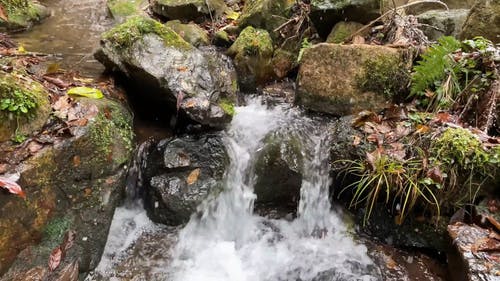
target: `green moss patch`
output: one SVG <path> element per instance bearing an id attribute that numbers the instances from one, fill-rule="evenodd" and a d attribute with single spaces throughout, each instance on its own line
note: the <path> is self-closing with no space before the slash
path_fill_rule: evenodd
<path id="1" fill-rule="evenodd" d="M 124 23 L 113 28 L 103 34 L 102 38 L 109 41 L 116 46 L 122 48 L 127 48 L 147 34 L 156 34 L 161 38 L 166 46 L 185 49 L 192 49 L 191 45 L 182 39 L 176 32 L 157 21 L 152 19 L 140 16 L 136 16 L 130 18 Z"/>
<path id="2" fill-rule="evenodd" d="M 221 99 L 219 103 L 219 105 L 223 110 L 225 113 L 231 116 L 234 116 L 235 112 L 234 103 L 227 99 Z"/>

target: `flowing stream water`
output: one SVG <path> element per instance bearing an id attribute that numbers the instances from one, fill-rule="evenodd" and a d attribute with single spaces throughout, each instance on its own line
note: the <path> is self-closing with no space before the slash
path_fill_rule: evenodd
<path id="1" fill-rule="evenodd" d="M 243 281 L 258 280 L 262 281 L 351 280 L 378 280 L 378 271 L 368 256 L 366 247 L 356 242 L 350 230 L 343 221 L 342 213 L 332 210 L 328 194 L 330 182 L 328 174 L 328 130 L 319 123 L 302 116 L 297 110 L 282 105 L 269 108 L 258 100 L 250 100 L 247 106 L 237 107 L 235 116 L 225 135 L 225 143 L 232 161 L 225 175 L 224 191 L 207 199 L 199 206 L 198 211 L 181 231 L 167 231 L 171 236 L 161 236 L 170 247 L 161 253 L 163 257 L 154 261 L 150 260 L 141 265 L 144 271 L 148 271 L 147 280 L 198 281 Z M 253 191 L 255 176 L 253 172 L 254 160 L 264 145 L 263 138 L 271 132 L 285 127 L 300 137 L 303 149 L 303 179 L 297 216 L 294 220 L 264 218 L 253 214 L 253 208 L 256 197 Z M 127 250 L 145 233 L 161 232 L 166 229 L 149 222 L 141 206 L 132 208 L 121 207 L 116 213 L 103 259 L 97 270 L 98 274 L 105 278 L 116 277 L 117 266 L 131 254 Z"/>

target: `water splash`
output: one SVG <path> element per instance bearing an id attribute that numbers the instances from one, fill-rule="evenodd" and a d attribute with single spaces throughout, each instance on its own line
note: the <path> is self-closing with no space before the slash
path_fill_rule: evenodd
<path id="1" fill-rule="evenodd" d="M 232 162 L 226 176 L 225 190 L 215 198 L 206 201 L 199 207 L 198 212 L 180 233 L 179 241 L 173 252 L 173 262 L 167 270 L 171 272 L 175 281 L 244 281 L 257 280 L 261 281 L 302 280 L 376 280 L 377 273 L 363 246 L 356 243 L 348 232 L 339 214 L 332 211 L 328 197 L 329 178 L 327 130 L 317 123 L 300 116 L 295 109 L 279 107 L 268 109 L 257 100 L 252 100 L 248 106 L 237 108 L 235 117 L 227 133 L 226 141 Z M 254 158 L 263 145 L 262 141 L 267 134 L 277 129 L 287 127 L 298 133 L 303 143 L 304 164 L 300 203 L 298 209 L 298 218 L 292 221 L 267 219 L 253 215 L 253 205 L 255 198 L 253 191 L 254 177 L 253 172 Z"/>

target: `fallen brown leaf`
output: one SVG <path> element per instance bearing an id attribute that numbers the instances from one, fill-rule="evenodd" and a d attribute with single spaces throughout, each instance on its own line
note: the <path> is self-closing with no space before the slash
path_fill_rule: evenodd
<path id="1" fill-rule="evenodd" d="M 59 245 L 51 252 L 49 259 L 48 266 L 51 271 L 53 271 L 58 267 L 61 262 L 63 253 Z"/>
<path id="2" fill-rule="evenodd" d="M 4 177 L 0 177 L 0 187 L 2 187 L 10 192 L 10 193 L 15 194 L 19 196 L 24 199 L 26 198 L 26 196 L 20 185 L 19 185 L 14 181 L 11 179 Z"/>
<path id="3" fill-rule="evenodd" d="M 188 176 L 186 181 L 188 185 L 194 184 L 197 181 L 200 174 L 200 170 L 198 167 L 197 169 L 193 170 Z"/>

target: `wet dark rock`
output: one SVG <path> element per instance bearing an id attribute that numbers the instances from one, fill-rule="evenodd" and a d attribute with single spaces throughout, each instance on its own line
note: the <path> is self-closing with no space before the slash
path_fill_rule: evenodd
<path id="1" fill-rule="evenodd" d="M 475 225 L 470 225 L 462 223 L 456 223 L 448 226 L 448 233 L 453 241 L 454 248 L 454 252 L 450 253 L 448 257 L 451 274 L 455 279 L 460 281 L 464 280 L 473 281 L 491 281 L 500 279 L 500 263 L 497 262 L 500 258 L 500 242 L 494 237 L 499 235 L 493 230 L 485 229 Z"/>
<path id="2" fill-rule="evenodd" d="M 157 14 L 165 17 L 169 19 L 194 20 L 203 17 L 216 17 L 222 14 L 228 8 L 223 0 L 154 0 L 151 4 L 152 11 Z"/>
<path id="3" fill-rule="evenodd" d="M 256 205 L 257 210 L 261 207 L 272 208 L 284 211 L 296 211 L 300 194 L 300 189 L 302 181 L 303 159 L 301 139 L 293 129 L 284 128 L 275 132 L 269 134 L 264 140 L 264 147 L 259 151 L 255 166 L 256 181 L 254 187 L 254 191 L 257 196 Z"/>
<path id="4" fill-rule="evenodd" d="M 311 110 L 341 116 L 359 113 L 364 110 L 379 111 L 385 107 L 395 95 L 400 95 L 406 91 L 409 79 L 409 66 L 400 50 L 383 46 L 363 45 L 344 45 L 321 43 L 305 50 L 302 58 L 297 81 L 297 90 L 296 97 L 297 103 Z"/>
<path id="5" fill-rule="evenodd" d="M 380 15 L 380 3 L 383 1 L 377 0 L 349 0 L 345 1 L 327 0 L 311 0 L 311 12 L 310 17 L 320 35 L 326 38 L 334 25 L 341 21 L 355 21 L 364 24 L 366 24 Z"/>
<path id="6" fill-rule="evenodd" d="M 70 230 L 77 232 L 74 244 L 66 253 L 55 275 L 73 261 L 78 260 L 79 271 L 83 273 L 93 269 L 99 261 L 106 241 L 114 210 L 122 199 L 126 173 L 126 166 L 131 158 L 132 146 L 132 117 L 124 105 L 105 99 L 99 100 L 79 98 L 74 111 L 88 118 L 86 125 L 72 128 L 72 137 L 64 138 L 40 150 L 17 167 L 15 171 L 20 174 L 19 183 L 28 195 L 26 201 L 5 193 L 0 193 L 0 235 L 2 239 L 0 243 L 0 272 L 5 272 L 14 261 L 5 279 L 33 270 L 38 266 L 45 268 L 52 250 L 62 243 L 65 233 Z"/>
<path id="7" fill-rule="evenodd" d="M 145 162 L 143 169 L 145 198 L 145 207 L 149 216 L 153 221 L 169 225 L 177 225 L 187 222 L 203 199 L 222 188 L 221 183 L 226 167 L 230 162 L 220 134 L 207 134 L 207 135 L 189 136 L 167 139 L 161 141 L 150 149 L 150 153 Z"/>
<path id="8" fill-rule="evenodd" d="M 417 16 L 418 22 L 429 26 L 422 25 L 420 28 L 429 39 L 434 41 L 443 36 L 452 36 L 457 37 L 461 31 L 461 29 L 467 17 L 469 10 L 465 9 L 456 9 L 452 10 L 434 10 L 428 11 Z"/>
<path id="9" fill-rule="evenodd" d="M 177 33 L 153 20 L 142 18 L 133 18 L 103 35 L 100 49 L 96 54 L 96 58 L 104 64 L 107 69 L 117 71 L 126 76 L 130 82 L 136 85 L 143 91 L 134 95 L 141 95 L 141 99 L 146 99 L 157 105 L 161 104 L 165 106 L 162 114 L 175 116 L 178 107 L 180 114 L 193 122 L 212 127 L 221 128 L 232 119 L 232 112 L 227 108 L 232 106 L 238 89 L 235 70 L 230 59 L 211 48 L 197 49 L 182 39 Z M 125 34 L 132 27 L 141 31 L 137 34 L 130 35 Z"/>
<path id="10" fill-rule="evenodd" d="M 292 104 L 294 103 L 295 95 L 295 83 L 291 81 L 282 81 L 280 82 L 276 82 L 266 85 L 262 90 L 262 95 L 265 101 L 271 104 L 287 103 Z"/>

